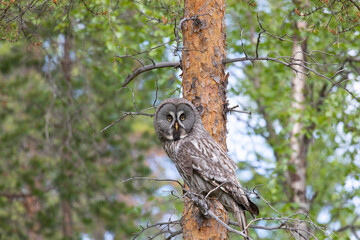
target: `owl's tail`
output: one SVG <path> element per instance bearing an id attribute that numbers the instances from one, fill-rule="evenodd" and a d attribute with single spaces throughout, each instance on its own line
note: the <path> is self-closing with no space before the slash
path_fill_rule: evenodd
<path id="1" fill-rule="evenodd" d="M 234 214 L 237 220 L 239 226 L 241 230 L 247 236 L 249 235 L 247 227 L 247 221 L 246 217 L 245 210 L 241 209 L 238 204 L 234 203 L 236 202 L 234 200 L 233 203 Z M 249 239 L 248 237 L 244 237 L 244 240 L 248 240 Z"/>

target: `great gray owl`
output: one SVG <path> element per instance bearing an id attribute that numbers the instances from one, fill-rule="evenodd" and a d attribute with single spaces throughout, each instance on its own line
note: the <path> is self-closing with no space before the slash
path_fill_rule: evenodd
<path id="1" fill-rule="evenodd" d="M 181 176 L 189 187 L 191 191 L 205 195 L 212 190 L 216 188 L 218 189 L 211 195 L 217 197 L 226 209 L 234 214 L 242 230 L 246 228 L 246 219 L 245 210 L 249 211 L 252 216 L 259 214 L 259 209 L 249 198 L 247 194 L 241 187 L 236 177 L 235 171 L 237 167 L 220 145 L 214 140 L 206 130 L 201 119 L 200 115 L 192 103 L 182 98 L 171 98 L 163 101 L 157 108 L 154 118 L 154 126 L 158 137 L 166 153 L 174 163 Z"/>

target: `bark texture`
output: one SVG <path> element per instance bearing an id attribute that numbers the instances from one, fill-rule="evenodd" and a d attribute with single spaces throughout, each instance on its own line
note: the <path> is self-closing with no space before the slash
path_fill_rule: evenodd
<path id="1" fill-rule="evenodd" d="M 182 65 L 183 73 L 183 79 L 182 84 L 184 97 L 193 103 L 197 108 L 201 116 L 206 129 L 219 144 L 226 150 L 226 108 L 227 104 L 226 95 L 226 88 L 228 75 L 225 74 L 225 67 L 222 63 L 226 55 L 225 13 L 225 0 L 185 0 L 185 20 L 182 25 L 183 41 Z M 199 215 L 198 211 L 191 202 L 185 200 L 184 205 L 183 220 L 182 224 L 183 230 L 183 239 L 199 239 L 203 240 L 208 239 L 227 239 L 228 235 L 227 230 L 213 219 L 201 219 L 205 221 L 199 221 Z M 228 214 L 220 202 L 214 199 L 211 203 L 212 211 L 220 217 L 224 222 L 228 222 Z"/>
<path id="2" fill-rule="evenodd" d="M 306 79 L 305 75 L 301 73 L 307 70 L 300 66 L 294 66 L 298 72 L 295 72 L 294 76 L 292 79 L 292 97 L 291 108 L 295 111 L 290 120 L 293 124 L 291 132 L 290 143 L 292 152 L 290 158 L 289 165 L 291 165 L 289 172 L 289 185 L 292 191 L 292 201 L 303 204 L 306 200 L 305 196 L 306 178 L 306 161 L 307 145 L 304 144 L 305 140 L 304 125 L 301 120 L 305 109 L 305 93 L 306 87 L 305 83 Z M 299 39 L 295 37 L 293 47 L 293 56 L 296 60 L 293 62 L 301 62 L 305 60 L 305 44 L 298 44 Z"/>
<path id="3" fill-rule="evenodd" d="M 205 126 L 214 139 L 226 150 L 226 99 L 227 75 L 225 75 L 225 66 L 221 63 L 226 57 L 225 10 L 225 0 L 219 0 L 209 1 L 205 0 L 185 0 L 185 18 L 200 16 L 193 20 L 189 20 L 184 22 L 182 27 L 184 40 L 184 50 L 182 56 L 183 80 L 182 84 L 184 97 L 192 102 L 197 107 L 199 111 Z"/>
<path id="4" fill-rule="evenodd" d="M 288 163 L 287 180 L 287 184 L 290 189 L 291 201 L 298 204 L 302 212 L 308 212 L 310 208 L 309 202 L 306 198 L 306 186 L 307 164 L 307 156 L 309 141 L 305 134 L 305 127 L 302 120 L 304 115 L 306 96 L 306 75 L 302 73 L 307 72 L 303 67 L 294 65 L 294 76 L 291 81 L 292 85 L 292 101 L 291 106 L 295 113 L 292 114 L 290 120 L 293 124 L 292 130 L 291 130 L 290 145 L 291 152 L 290 159 Z M 302 63 L 306 57 L 306 47 L 307 39 L 300 39 L 299 34 L 294 34 L 293 52 L 294 62 Z M 308 233 L 310 230 L 305 223 L 297 227 L 300 229 L 299 233 L 295 235 L 296 239 L 308 239 L 310 235 Z M 304 21 L 298 21 L 296 24 L 297 31 L 301 31 L 307 28 L 307 23 Z"/>

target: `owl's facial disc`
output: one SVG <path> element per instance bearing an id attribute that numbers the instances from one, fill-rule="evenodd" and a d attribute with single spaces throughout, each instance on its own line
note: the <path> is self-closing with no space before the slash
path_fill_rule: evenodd
<path id="1" fill-rule="evenodd" d="M 159 131 L 163 137 L 171 141 L 176 141 L 185 138 L 191 132 L 195 122 L 195 115 L 191 107 L 187 105 L 182 103 L 178 105 L 170 103 L 163 105 L 158 111 L 156 121 Z"/>
<path id="2" fill-rule="evenodd" d="M 183 112 L 184 111 L 179 111 L 177 112 L 176 113 L 175 120 L 173 124 L 172 125 L 172 135 L 173 139 L 172 140 L 176 141 L 183 138 L 187 136 L 187 133 L 184 126 L 182 122 L 186 118 Z"/>

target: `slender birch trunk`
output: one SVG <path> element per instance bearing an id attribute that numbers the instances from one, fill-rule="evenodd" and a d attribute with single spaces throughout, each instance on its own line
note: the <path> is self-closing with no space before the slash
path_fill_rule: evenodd
<path id="1" fill-rule="evenodd" d="M 290 117 L 290 121 L 293 125 L 291 130 L 290 143 L 291 154 L 288 162 L 287 179 L 287 184 L 290 190 L 291 201 L 298 204 L 301 212 L 308 212 L 310 208 L 309 202 L 306 198 L 306 187 L 307 165 L 307 156 L 309 141 L 305 134 L 306 129 L 303 123 L 303 119 L 306 102 L 306 75 L 304 74 L 306 70 L 303 66 L 294 65 L 294 76 L 291 81 L 292 91 L 291 97 L 292 97 L 291 107 L 294 112 Z M 298 33 L 295 33 L 293 39 L 293 63 L 304 63 L 306 56 L 306 50 L 307 39 L 301 39 Z M 310 230 L 307 225 L 304 223 L 296 227 L 301 230 L 297 233 L 294 232 L 296 239 L 308 239 Z M 307 28 L 307 23 L 304 21 L 298 21 L 296 24 L 297 31 L 301 31 Z"/>

